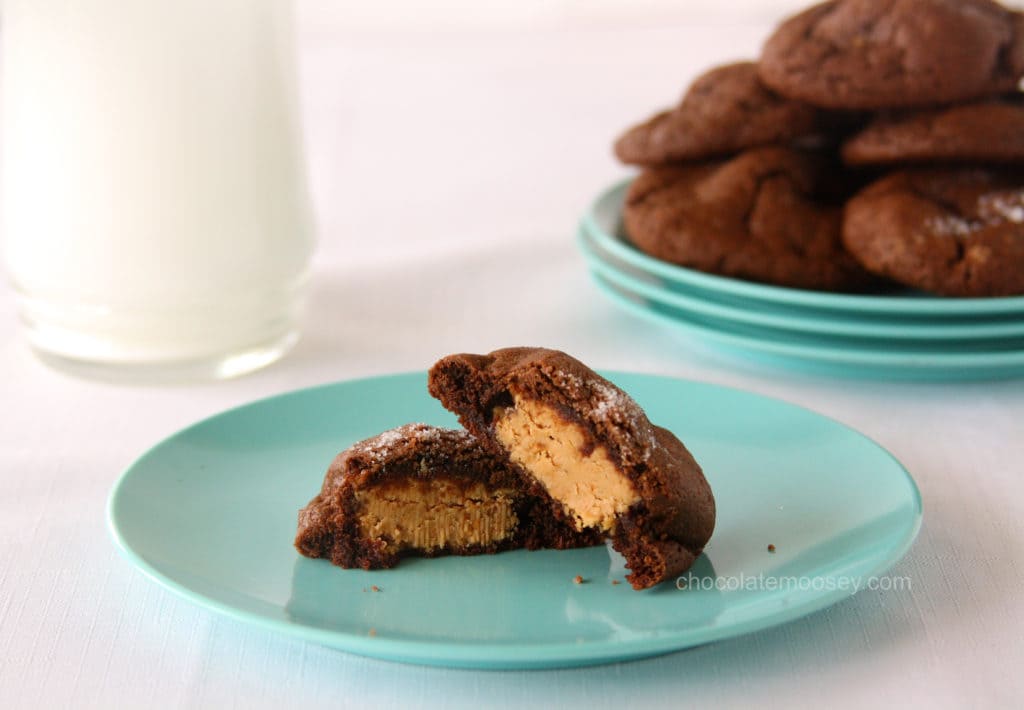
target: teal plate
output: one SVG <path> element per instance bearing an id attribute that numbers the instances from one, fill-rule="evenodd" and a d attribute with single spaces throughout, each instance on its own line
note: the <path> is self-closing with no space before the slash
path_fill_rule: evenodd
<path id="1" fill-rule="evenodd" d="M 732 389 L 658 376 L 607 372 L 607 376 L 632 394 L 654 420 L 678 433 L 703 465 L 717 499 L 718 523 L 712 540 L 679 589 L 673 581 L 639 593 L 626 585 L 621 557 L 602 546 L 572 551 L 515 551 L 489 556 L 406 560 L 390 571 L 345 570 L 299 556 L 292 547 L 297 511 L 319 488 L 324 470 L 337 451 L 362 438 L 412 420 L 454 426 L 455 419 L 426 394 L 426 373 L 411 373 L 327 385 L 261 400 L 202 421 L 153 446 L 120 477 L 108 501 L 108 524 L 121 553 L 153 580 L 194 603 L 260 627 L 358 654 L 402 662 L 486 669 L 565 667 L 619 661 L 665 653 L 769 627 L 820 610 L 864 588 L 899 585 L 900 578 L 878 577 L 908 550 L 921 525 L 921 499 L 912 478 L 890 454 L 864 436 L 836 422 L 791 404 Z"/>
<path id="2" fill-rule="evenodd" d="M 631 180 L 618 183 L 602 193 L 583 217 L 581 227 L 608 253 L 650 274 L 678 284 L 683 284 L 711 299 L 723 299 L 745 304 L 778 305 L 862 314 L 898 316 L 947 318 L 968 316 L 975 317 L 1024 316 L 1024 296 L 996 298 L 941 298 L 918 292 L 906 291 L 888 295 L 861 295 L 820 292 L 767 285 L 709 274 L 679 266 L 653 258 L 639 251 L 621 236 L 621 210 Z"/>
<path id="3" fill-rule="evenodd" d="M 756 303 L 731 303 L 726 300 L 707 298 L 703 293 L 649 274 L 613 256 L 600 248 L 586 231 L 581 229 L 578 235 L 578 246 L 592 270 L 627 287 L 633 292 L 683 311 L 739 324 L 760 326 L 788 333 L 806 333 L 818 336 L 846 336 L 878 341 L 919 341 L 926 346 L 957 348 L 965 341 L 988 341 L 993 349 L 1005 348 L 1008 339 L 1024 340 L 1024 315 L 998 318 L 926 319 L 867 317 L 837 312 L 779 306 L 766 307 Z"/>
<path id="4" fill-rule="evenodd" d="M 762 363 L 784 367 L 808 373 L 847 377 L 931 381 L 956 381 L 1002 379 L 1024 376 L 1024 338 L 998 341 L 998 349 L 989 341 L 962 341 L 955 349 L 942 345 L 927 347 L 908 341 L 884 341 L 783 333 L 776 330 L 741 324 L 685 311 L 636 291 L 614 274 L 591 271 L 595 284 L 607 297 L 627 312 L 679 332 L 683 335 Z"/>

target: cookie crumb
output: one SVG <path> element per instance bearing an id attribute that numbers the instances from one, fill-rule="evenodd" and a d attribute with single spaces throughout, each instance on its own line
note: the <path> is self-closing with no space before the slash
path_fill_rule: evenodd
<path id="1" fill-rule="evenodd" d="M 370 589 L 371 589 L 372 592 L 379 592 L 382 590 L 376 585 L 372 585 Z"/>
<path id="2" fill-rule="evenodd" d="M 377 632 L 375 628 L 370 628 L 368 632 L 368 636 L 373 637 L 377 636 Z"/>
<path id="3" fill-rule="evenodd" d="M 620 583 L 620 581 L 616 579 L 613 579 L 611 582 L 612 585 L 619 585 Z"/>
<path id="4" fill-rule="evenodd" d="M 579 585 L 584 583 L 585 582 L 584 578 L 580 575 L 576 575 L 573 580 L 574 584 L 575 584 Z"/>
<path id="5" fill-rule="evenodd" d="M 768 544 L 767 549 L 769 553 L 774 553 L 776 550 L 776 546 L 773 544 Z"/>

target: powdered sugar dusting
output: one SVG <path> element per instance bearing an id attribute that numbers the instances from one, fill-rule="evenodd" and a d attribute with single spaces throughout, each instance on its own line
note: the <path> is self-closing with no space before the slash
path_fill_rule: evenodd
<path id="1" fill-rule="evenodd" d="M 1008 223 L 1017 225 L 1024 224 L 1024 190 L 1017 189 L 992 192 L 981 195 L 976 202 L 976 217 L 972 218 L 953 214 L 947 214 L 931 217 L 925 225 L 928 229 L 938 235 L 964 237 L 984 228 Z"/>
<path id="2" fill-rule="evenodd" d="M 592 400 L 592 416 L 603 421 L 609 421 L 613 418 L 620 419 L 624 416 L 631 420 L 635 419 L 639 413 L 639 408 L 629 395 L 615 387 L 599 379 L 591 379 L 586 382 L 579 376 L 570 372 L 560 371 L 553 374 L 553 381 L 572 398 L 584 398 Z"/>
<path id="3" fill-rule="evenodd" d="M 379 462 L 392 455 L 397 446 L 413 439 L 428 441 L 437 440 L 441 434 L 441 429 L 421 423 L 412 423 L 385 431 L 372 438 L 359 442 L 353 446 L 352 450 L 368 458 L 374 462 Z"/>
<path id="4" fill-rule="evenodd" d="M 405 438 L 405 431 L 410 427 L 404 427 L 401 429 L 394 429 L 386 431 L 380 434 L 373 440 L 373 448 L 388 448 L 392 446 Z"/>
<path id="5" fill-rule="evenodd" d="M 642 425 L 645 417 L 641 408 L 627 393 L 605 382 L 597 380 L 591 383 L 591 389 L 595 396 L 593 407 L 593 416 L 599 420 L 623 426 L 636 436 L 640 436 L 641 432 L 645 432 L 647 441 L 642 456 L 644 462 L 650 458 L 652 450 L 659 445 L 652 427 Z"/>
<path id="6" fill-rule="evenodd" d="M 463 429 L 443 430 L 435 427 L 431 427 L 430 435 L 436 438 L 440 438 L 442 432 L 444 432 L 451 438 L 460 441 L 471 441 L 473 438 L 469 431 Z"/>
<path id="7" fill-rule="evenodd" d="M 623 392 L 603 382 L 598 381 L 593 384 L 592 388 L 597 397 L 593 412 L 594 416 L 603 420 L 607 420 L 613 411 L 637 406 L 633 400 Z"/>
<path id="8" fill-rule="evenodd" d="M 556 384 L 572 397 L 590 401 L 591 410 L 588 414 L 595 419 L 608 425 L 624 428 L 638 443 L 643 444 L 642 460 L 647 461 L 658 444 L 653 429 L 647 423 L 643 411 L 630 395 L 621 389 L 597 377 L 585 380 L 578 375 L 568 372 L 558 372 L 553 378 Z"/>
<path id="9" fill-rule="evenodd" d="M 583 380 L 577 375 L 573 373 L 564 371 L 557 371 L 553 373 L 553 378 L 559 386 L 566 390 L 572 395 L 577 395 L 581 393 L 583 389 Z"/>
<path id="10" fill-rule="evenodd" d="M 461 443 L 471 440 L 471 435 L 468 431 L 460 429 L 446 429 L 422 423 L 411 423 L 382 432 L 376 436 L 357 443 L 351 447 L 352 451 L 370 459 L 374 462 L 379 462 L 391 456 L 398 447 L 413 442 L 425 442 L 434 443 L 440 441 L 444 438 L 454 443 Z"/>
<path id="11" fill-rule="evenodd" d="M 930 231 L 942 236 L 965 236 L 978 229 L 982 226 L 980 223 L 968 220 L 959 216 L 949 215 L 943 215 L 931 217 L 926 221 L 926 228 Z"/>
<path id="12" fill-rule="evenodd" d="M 1007 222 L 1018 224 L 1024 223 L 1024 190 L 1010 190 L 997 192 L 983 195 L 979 200 L 979 212 L 981 217 L 990 223 Z"/>

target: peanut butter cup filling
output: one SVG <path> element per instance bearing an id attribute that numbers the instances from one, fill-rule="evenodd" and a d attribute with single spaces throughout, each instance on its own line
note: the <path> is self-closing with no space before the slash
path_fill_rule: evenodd
<path id="1" fill-rule="evenodd" d="M 360 508 L 358 523 L 362 535 L 371 539 L 385 539 L 403 549 L 431 550 L 477 546 L 486 546 L 505 540 L 514 534 L 518 521 L 514 511 L 515 491 L 508 489 L 490 489 L 481 482 L 462 483 L 439 477 L 429 481 L 409 479 L 386 482 L 359 492 L 357 498 Z"/>
<path id="2" fill-rule="evenodd" d="M 580 425 L 566 421 L 553 408 L 529 399 L 513 396 L 514 406 L 495 408 L 494 425 L 497 440 L 507 450 L 512 461 L 520 465 L 542 484 L 551 497 L 562 504 L 573 519 L 577 530 L 594 525 L 608 532 L 614 528 L 617 515 L 624 512 L 641 499 L 629 478 L 621 473 L 611 460 L 605 446 L 588 447 L 586 433 Z"/>

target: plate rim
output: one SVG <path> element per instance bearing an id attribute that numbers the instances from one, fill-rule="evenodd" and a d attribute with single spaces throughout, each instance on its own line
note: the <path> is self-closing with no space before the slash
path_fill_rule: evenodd
<path id="1" fill-rule="evenodd" d="M 611 277 L 591 271 L 592 280 L 597 288 L 618 307 L 645 320 L 757 356 L 765 355 L 784 359 L 796 363 L 819 364 L 836 368 L 849 368 L 850 374 L 877 374 L 873 368 L 883 368 L 893 376 L 938 374 L 948 368 L 956 368 L 962 379 L 981 377 L 1006 378 L 1024 375 L 1024 349 L 998 352 L 941 353 L 893 353 L 881 349 L 870 351 L 855 351 L 838 347 L 822 346 L 759 339 L 751 335 L 729 332 L 664 313 L 653 311 L 641 304 L 632 302 L 615 289 L 621 289 L 644 300 L 658 300 L 634 292 Z M 659 302 L 661 306 L 677 310 L 674 306 Z M 1004 374 L 1008 368 L 1017 374 L 1011 375 Z"/>
<path id="2" fill-rule="evenodd" d="M 614 274 L 613 278 L 636 293 L 682 310 L 688 310 L 727 321 L 793 333 L 861 338 L 867 340 L 885 341 L 892 338 L 901 341 L 916 340 L 937 343 L 948 341 L 957 342 L 1024 338 L 1024 321 L 977 322 L 967 321 L 943 325 L 937 318 L 925 323 L 878 322 L 869 320 L 854 321 L 847 313 L 834 313 L 845 320 L 838 323 L 822 313 L 810 315 L 788 315 L 756 310 L 745 310 L 731 304 L 665 288 L 661 283 L 646 283 L 608 259 L 616 258 L 604 252 L 587 231 L 581 228 L 577 234 L 577 245 L 590 267 L 606 274 Z M 675 285 L 688 288 L 684 283 Z"/>
<path id="3" fill-rule="evenodd" d="M 760 302 L 783 303 L 789 305 L 821 309 L 940 317 L 947 316 L 1024 315 L 1024 295 L 1018 296 L 979 298 L 933 297 L 917 299 L 888 296 L 835 293 L 792 288 L 737 279 L 703 272 L 656 259 L 641 252 L 616 235 L 609 233 L 602 225 L 597 213 L 603 204 L 613 200 L 620 204 L 615 211 L 621 218 L 621 203 L 626 191 L 636 177 L 629 177 L 618 181 L 605 189 L 590 203 L 580 223 L 600 244 L 615 255 L 645 271 L 677 283 Z"/>
<path id="4" fill-rule="evenodd" d="M 118 527 L 117 510 L 125 484 L 145 460 L 179 436 L 242 410 L 264 406 L 280 399 L 304 396 L 316 391 L 377 381 L 426 376 L 422 369 L 337 380 L 281 392 L 229 407 L 178 429 L 148 447 L 121 472 L 111 488 L 105 506 L 105 524 L 118 553 L 145 576 L 173 594 L 197 606 L 262 629 L 366 657 L 422 665 L 489 670 L 533 669 L 581 666 L 644 658 L 694 647 L 708 642 L 724 640 L 787 623 L 831 606 L 854 594 L 842 589 L 827 590 L 811 596 L 805 594 L 795 603 L 775 612 L 740 621 L 727 627 L 700 627 L 681 635 L 579 644 L 566 642 L 545 644 L 449 642 L 373 637 L 270 617 L 235 606 L 194 589 L 170 577 L 136 550 Z M 863 572 L 864 576 L 879 575 L 904 558 L 918 536 L 923 522 L 923 500 L 915 479 L 894 454 L 866 434 L 838 420 L 802 405 L 736 387 L 661 374 L 601 369 L 601 375 L 664 379 L 712 390 L 723 390 L 761 399 L 819 417 L 853 435 L 885 456 L 900 474 L 908 487 L 913 519 L 904 538 Z"/>

